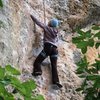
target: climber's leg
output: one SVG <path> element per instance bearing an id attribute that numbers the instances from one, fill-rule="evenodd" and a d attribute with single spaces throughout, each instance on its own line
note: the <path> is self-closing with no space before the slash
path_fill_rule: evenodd
<path id="1" fill-rule="evenodd" d="M 37 76 L 42 74 L 41 65 L 41 64 L 43 61 L 47 56 L 44 50 L 43 49 L 36 59 L 33 65 L 34 66 L 32 75 Z"/>
<path id="2" fill-rule="evenodd" d="M 50 56 L 51 65 L 52 69 L 52 80 L 53 84 L 57 85 L 59 89 L 60 88 L 63 86 L 59 83 L 59 81 L 57 69 L 57 62 L 58 52 L 57 48 L 53 47 L 52 50 L 52 54 Z"/>

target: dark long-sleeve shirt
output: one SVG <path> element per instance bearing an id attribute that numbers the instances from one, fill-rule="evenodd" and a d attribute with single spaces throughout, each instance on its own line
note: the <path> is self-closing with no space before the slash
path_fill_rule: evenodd
<path id="1" fill-rule="evenodd" d="M 58 39 L 57 34 L 58 36 L 58 30 L 57 29 L 46 25 L 37 20 L 34 16 L 31 15 L 32 20 L 39 26 L 44 30 L 44 43 L 50 43 L 56 46 L 57 46 Z"/>

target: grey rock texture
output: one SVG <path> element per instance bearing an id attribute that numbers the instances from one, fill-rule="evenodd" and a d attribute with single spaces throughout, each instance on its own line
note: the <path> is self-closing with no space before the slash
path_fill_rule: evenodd
<path id="1" fill-rule="evenodd" d="M 34 32 L 34 24 L 30 18 L 30 14 L 32 14 L 36 17 L 41 21 L 44 22 L 44 11 L 43 0 L 3 0 L 4 7 L 1 9 L 0 7 L 0 65 L 5 66 L 6 64 L 10 64 L 18 68 L 22 73 L 22 80 L 25 80 L 29 78 L 29 77 L 35 80 L 38 84 L 37 91 L 44 95 L 45 99 L 46 100 L 83 100 L 84 96 L 79 93 L 78 94 L 75 90 L 81 83 L 81 81 L 75 73 L 76 68 L 75 62 L 77 62 L 80 58 L 80 53 L 76 53 L 76 48 L 71 42 L 71 33 L 76 27 L 80 27 L 82 28 L 92 24 L 99 24 L 100 22 L 100 0 L 45 0 L 46 18 L 46 24 L 51 18 L 56 17 L 62 21 L 62 22 L 59 29 L 61 34 L 60 38 L 62 37 L 65 39 L 59 41 L 58 49 L 59 49 L 58 67 L 59 77 L 63 87 L 60 91 L 56 91 L 52 89 L 51 81 L 50 62 L 48 58 L 45 60 L 43 66 L 42 64 L 43 75 L 40 77 L 35 78 L 30 75 L 32 71 L 33 65 L 33 63 L 36 57 L 42 49 L 43 41 L 42 42 L 43 36 L 43 32 L 37 25 L 36 28 L 36 32 Z"/>

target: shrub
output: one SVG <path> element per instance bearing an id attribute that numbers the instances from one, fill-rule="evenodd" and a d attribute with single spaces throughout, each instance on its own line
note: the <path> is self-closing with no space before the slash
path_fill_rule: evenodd
<path id="1" fill-rule="evenodd" d="M 87 61 L 85 53 L 87 52 L 87 47 L 96 47 L 94 48 L 98 49 L 100 45 L 100 26 L 93 26 L 91 29 L 85 32 L 80 29 L 77 30 L 78 36 L 74 37 L 72 40 L 72 41 L 77 47 L 78 48 L 81 50 L 83 56 L 81 60 L 76 64 L 78 68 L 77 68 L 76 72 L 79 76 L 79 77 L 83 79 L 83 83 L 81 84 L 80 88 L 75 89 L 78 91 L 81 91 L 85 96 L 85 100 L 100 100 L 100 54 L 98 54 L 98 59 L 95 59 L 95 63 L 93 64 L 91 64 Z M 95 41 L 95 39 L 96 37 L 98 41 Z M 93 33 L 94 31 L 95 33 L 95 34 Z"/>
<path id="2" fill-rule="evenodd" d="M 36 84 L 34 80 L 29 80 L 25 82 L 21 82 L 18 77 L 20 74 L 20 72 L 16 69 L 9 65 L 5 66 L 4 68 L 2 67 L 0 67 L 0 100 L 15 100 L 16 93 L 20 95 L 18 99 L 19 100 L 21 100 L 21 96 L 22 98 L 23 96 L 24 100 L 44 100 L 43 96 L 41 95 L 37 95 L 35 96 L 32 92 L 32 90 L 36 89 Z M 8 88 L 7 90 L 7 86 L 11 86 L 14 90 L 11 92 L 10 93 Z"/>

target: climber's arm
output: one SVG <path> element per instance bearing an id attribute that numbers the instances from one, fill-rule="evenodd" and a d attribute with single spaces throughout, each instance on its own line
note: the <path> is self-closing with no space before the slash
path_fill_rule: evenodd
<path id="1" fill-rule="evenodd" d="M 33 21 L 39 26 L 44 29 L 45 29 L 46 26 L 44 24 L 37 20 L 37 18 L 36 18 L 32 15 L 30 15 Z"/>

